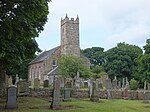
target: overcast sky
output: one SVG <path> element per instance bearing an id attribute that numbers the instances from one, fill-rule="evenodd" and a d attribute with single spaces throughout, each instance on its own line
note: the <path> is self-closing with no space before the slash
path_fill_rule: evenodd
<path id="1" fill-rule="evenodd" d="M 94 47 L 102 47 L 106 50 L 116 46 L 118 42 L 125 42 L 129 44 L 132 44 L 137 45 L 141 47 L 146 44 L 146 39 L 150 38 L 150 0 L 53 0 L 49 5 L 49 9 L 48 22 L 46 23 L 44 31 L 41 33 L 37 39 L 39 46 L 42 50 L 48 50 L 52 48 L 60 45 L 60 23 L 61 17 L 64 18 L 67 12 L 68 17 L 71 18 L 75 18 L 79 15 L 80 25 L 80 48 L 82 49 Z"/>

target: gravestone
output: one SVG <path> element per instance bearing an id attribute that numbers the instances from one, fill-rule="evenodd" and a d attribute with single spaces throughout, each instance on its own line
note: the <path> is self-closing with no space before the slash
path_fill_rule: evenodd
<path id="1" fill-rule="evenodd" d="M 147 89 L 150 90 L 150 83 L 147 83 Z"/>
<path id="2" fill-rule="evenodd" d="M 125 79 L 123 77 L 122 88 L 123 90 L 125 87 Z"/>
<path id="3" fill-rule="evenodd" d="M 43 87 L 45 88 L 49 87 L 49 80 L 44 80 Z"/>
<path id="4" fill-rule="evenodd" d="M 29 94 L 29 83 L 25 80 L 20 80 L 17 84 L 18 97 L 19 96 L 28 96 Z"/>
<path id="5" fill-rule="evenodd" d="M 109 77 L 106 79 L 106 89 L 112 89 L 112 85 L 111 80 Z"/>
<path id="6" fill-rule="evenodd" d="M 19 77 L 17 73 L 16 75 L 15 84 L 16 86 L 19 81 Z"/>
<path id="7" fill-rule="evenodd" d="M 126 86 L 125 86 L 128 90 L 129 88 L 129 84 L 127 76 L 126 79 Z"/>
<path id="8" fill-rule="evenodd" d="M 123 91 L 123 97 L 124 99 L 128 99 L 128 88 L 125 88 Z"/>
<path id="9" fill-rule="evenodd" d="M 8 79 L 8 84 L 9 86 L 14 84 L 12 82 L 12 77 L 10 76 Z"/>
<path id="10" fill-rule="evenodd" d="M 98 95 L 96 89 L 96 82 L 94 81 L 93 80 L 92 87 L 93 85 L 92 90 L 92 94 L 90 100 L 94 102 L 98 102 L 99 100 Z"/>
<path id="11" fill-rule="evenodd" d="M 108 74 L 105 74 L 101 76 L 102 83 L 104 88 L 106 88 L 106 79 L 108 78 Z"/>
<path id="12" fill-rule="evenodd" d="M 122 88 L 121 87 L 121 83 L 122 82 L 118 81 L 118 89 Z"/>
<path id="13" fill-rule="evenodd" d="M 17 91 L 16 87 L 11 86 L 11 88 L 10 86 L 7 90 L 7 100 L 5 108 L 8 109 L 16 109 L 17 107 Z"/>
<path id="14" fill-rule="evenodd" d="M 117 89 L 117 81 L 116 77 L 115 77 L 112 83 L 112 89 Z"/>
<path id="15" fill-rule="evenodd" d="M 52 102 L 50 108 L 54 110 L 56 110 L 60 109 L 60 81 L 57 77 L 56 79 L 54 78 L 55 79 L 54 82 L 54 86 L 53 93 Z"/>
<path id="16" fill-rule="evenodd" d="M 90 80 L 89 91 L 90 99 L 91 97 L 93 88 L 92 83 L 94 81 Z"/>
<path id="17" fill-rule="evenodd" d="M 84 81 L 84 88 L 88 88 L 88 82 L 86 81 Z"/>
<path id="18" fill-rule="evenodd" d="M 67 79 L 65 83 L 65 87 L 68 88 L 72 88 L 72 80 L 68 79 Z"/>
<path id="19" fill-rule="evenodd" d="M 64 91 L 64 97 L 63 101 L 68 102 L 66 101 L 71 101 L 70 97 L 71 91 L 71 89 L 69 88 L 65 88 Z"/>
<path id="20" fill-rule="evenodd" d="M 149 100 L 148 92 L 144 91 L 143 94 L 143 102 L 145 103 L 149 103 L 148 98 Z"/>
<path id="21" fill-rule="evenodd" d="M 146 84 L 147 86 L 147 82 L 145 80 L 144 85 L 144 90 L 148 89 L 147 88 Z"/>
<path id="22" fill-rule="evenodd" d="M 34 81 L 34 89 L 39 89 L 40 87 L 40 80 L 37 78 L 35 78 Z"/>

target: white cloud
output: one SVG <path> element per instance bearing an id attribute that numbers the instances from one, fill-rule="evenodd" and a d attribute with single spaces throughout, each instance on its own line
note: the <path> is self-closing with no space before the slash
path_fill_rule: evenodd
<path id="1" fill-rule="evenodd" d="M 91 40 L 94 46 L 98 45 L 102 45 L 108 49 L 108 48 L 113 47 L 119 42 L 125 42 L 138 45 L 143 45 L 150 34 L 150 10 L 149 3 L 150 5 L 150 0 L 61 0 L 54 0 L 49 4 L 50 10 L 49 21 L 45 27 L 45 31 L 39 36 L 43 37 L 42 36 L 46 37 L 47 34 L 47 39 L 52 39 L 60 38 L 60 31 L 59 33 L 60 25 L 60 21 L 61 17 L 65 17 L 66 13 L 67 13 L 69 17 L 74 17 L 75 19 L 78 13 L 80 20 L 80 34 L 82 35 L 86 35 L 86 37 L 81 37 L 82 39 L 83 45 L 81 42 L 81 47 L 84 48 L 91 46 Z M 59 45 L 59 43 L 54 43 L 57 45 L 51 44 L 53 46 Z M 95 37 L 95 32 L 99 32 L 100 33 L 96 33 L 97 37 L 96 35 Z M 97 31 L 93 32 L 93 29 Z M 54 36 L 58 36 L 59 37 L 54 37 Z M 90 36 L 93 35 L 92 37 Z M 40 45 L 40 40 L 39 43 Z"/>

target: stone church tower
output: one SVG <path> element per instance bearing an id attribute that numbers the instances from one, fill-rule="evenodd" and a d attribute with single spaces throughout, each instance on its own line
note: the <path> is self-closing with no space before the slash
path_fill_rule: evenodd
<path id="1" fill-rule="evenodd" d="M 67 16 L 67 14 L 65 18 L 66 19 L 61 19 L 61 54 L 63 55 L 70 54 L 80 57 L 80 52 L 79 37 L 79 20 L 78 16 L 74 21 L 74 18 L 69 19 Z"/>

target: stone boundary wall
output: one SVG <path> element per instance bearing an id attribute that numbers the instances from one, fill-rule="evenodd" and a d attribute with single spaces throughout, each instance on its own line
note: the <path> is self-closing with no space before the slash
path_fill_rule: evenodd
<path id="1" fill-rule="evenodd" d="M 124 98 L 123 92 L 125 91 L 122 90 L 110 90 L 110 94 L 112 99 L 124 99 L 139 100 L 143 100 L 144 98 L 144 91 L 142 90 L 128 90 L 128 98 Z M 35 89 L 31 89 L 30 87 L 29 92 L 29 96 L 32 97 L 52 97 L 52 89 L 45 88 Z M 89 90 L 87 89 L 75 89 L 77 90 L 72 90 L 71 93 L 71 97 L 74 98 L 89 98 L 90 96 Z M 101 99 L 107 99 L 107 91 L 105 90 L 99 90 L 98 92 L 97 90 L 98 96 Z M 146 96 L 147 100 L 150 100 L 150 91 L 146 91 L 147 97 Z M 61 90 L 61 97 L 63 97 L 64 93 L 63 95 L 63 90 Z"/>

